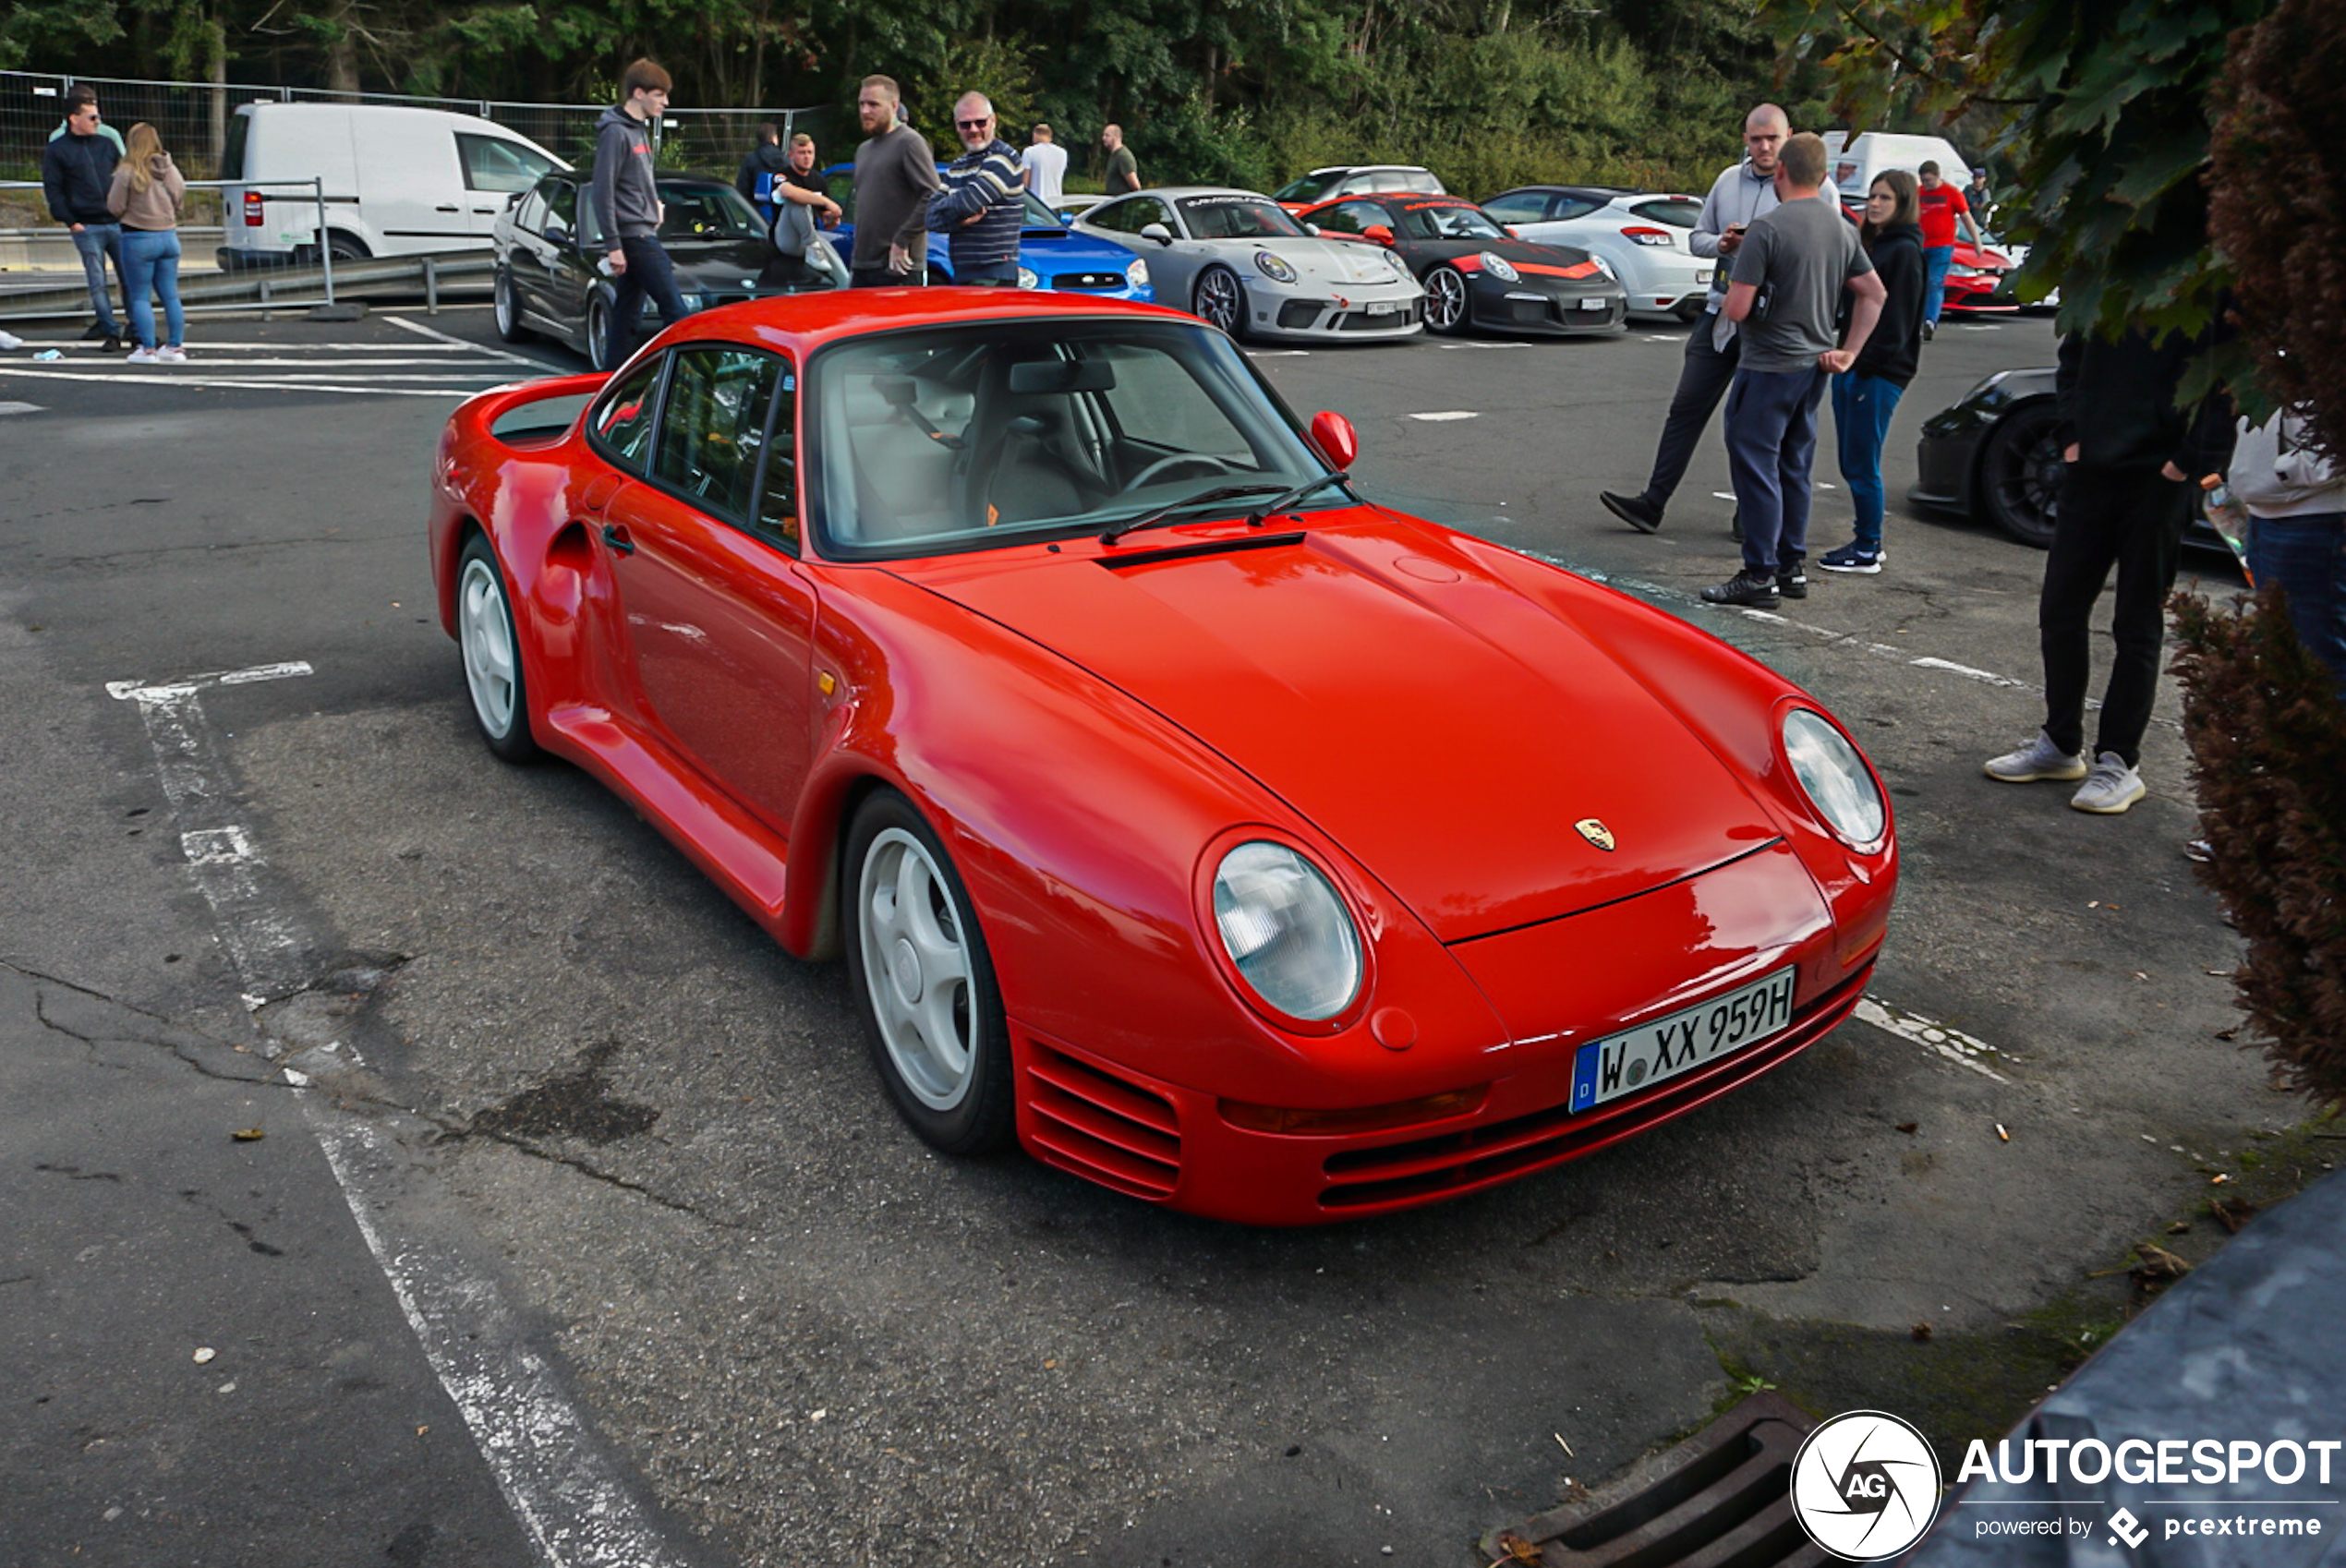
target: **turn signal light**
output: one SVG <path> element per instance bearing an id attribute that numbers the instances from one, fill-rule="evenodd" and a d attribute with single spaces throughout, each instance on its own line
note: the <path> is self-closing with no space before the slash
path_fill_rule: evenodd
<path id="1" fill-rule="evenodd" d="M 1469 1114 L 1481 1108 L 1489 1090 L 1486 1084 L 1411 1100 L 1365 1107 L 1324 1110 L 1288 1109 L 1227 1100 L 1219 1101 L 1219 1115 L 1230 1125 L 1249 1131 L 1294 1136 L 1336 1136 L 1389 1129 Z"/>

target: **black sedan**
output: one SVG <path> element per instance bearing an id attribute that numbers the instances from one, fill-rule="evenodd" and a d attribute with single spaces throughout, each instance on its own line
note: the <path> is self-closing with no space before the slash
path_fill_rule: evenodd
<path id="1" fill-rule="evenodd" d="M 501 335 L 510 343 L 535 332 L 555 339 L 583 355 L 596 370 L 611 369 L 615 283 L 601 270 L 611 247 L 595 221 L 586 194 L 586 170 L 550 173 L 500 212 L 493 228 L 495 321 Z M 806 266 L 780 258 L 757 212 L 726 180 L 673 175 L 655 181 L 665 212 L 659 237 L 673 264 L 679 292 L 691 311 L 764 296 L 833 287 L 844 283 L 846 272 L 828 247 Z"/>
<path id="2" fill-rule="evenodd" d="M 1623 286 L 1605 262 L 1577 247 L 1535 244 L 1518 239 L 1471 202 L 1449 196 L 1390 193 L 1341 198 L 1306 210 L 1300 218 L 1326 236 L 1358 239 L 1392 247 L 1425 288 L 1425 324 L 1436 332 L 1459 332 L 1472 326 L 1499 332 L 1568 336 L 1618 334 L 1626 331 L 1626 299 Z"/>
<path id="3" fill-rule="evenodd" d="M 2054 395 L 2055 369 L 2042 368 L 2001 371 L 1988 377 L 1955 404 L 1924 420 L 1917 446 L 1917 480 L 1907 495 L 1913 504 L 1953 511 L 1993 524 L 2023 543 L 2048 548 L 2053 536 L 2064 468 Z M 2219 549 L 2226 548 L 2195 503 L 2185 543 Z"/>

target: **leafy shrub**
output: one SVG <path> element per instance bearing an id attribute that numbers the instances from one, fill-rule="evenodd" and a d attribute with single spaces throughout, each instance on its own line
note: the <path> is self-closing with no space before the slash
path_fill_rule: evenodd
<path id="1" fill-rule="evenodd" d="M 2179 594 L 2172 602 L 2183 649 L 2173 666 L 2184 687 L 2184 725 L 2206 837 L 2213 853 L 2199 874 L 2226 907 L 2248 946 L 2234 982 L 2251 1027 L 2266 1039 L 2278 1080 L 2329 1107 L 2346 1106 L 2346 706 L 2337 699 L 2335 675 L 2298 639 L 2278 594 L 2268 588 L 2250 606 L 2223 610 L 2199 596 Z"/>

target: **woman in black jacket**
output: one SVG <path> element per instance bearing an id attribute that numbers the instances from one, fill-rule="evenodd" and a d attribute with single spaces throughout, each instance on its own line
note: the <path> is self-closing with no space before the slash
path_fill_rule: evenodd
<path id="1" fill-rule="evenodd" d="M 1887 292 L 1881 315 L 1852 368 L 1834 377 L 1832 387 L 1840 467 L 1856 509 L 1855 540 L 1820 557 L 1820 567 L 1839 573 L 1878 573 L 1881 568 L 1885 496 L 1880 464 L 1891 417 L 1918 366 L 1924 315 L 1925 264 L 1919 231 L 1917 181 L 1910 173 L 1893 169 L 1876 176 L 1870 187 L 1861 237 Z"/>

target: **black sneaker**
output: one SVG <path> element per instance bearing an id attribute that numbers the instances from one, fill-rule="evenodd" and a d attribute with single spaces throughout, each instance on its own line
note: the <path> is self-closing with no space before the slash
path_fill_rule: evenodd
<path id="1" fill-rule="evenodd" d="M 111 337 L 119 338 L 118 331 L 111 331 L 103 324 L 94 323 L 81 334 L 81 342 L 96 342 Z"/>
<path id="2" fill-rule="evenodd" d="M 1663 512 L 1642 496 L 1627 497 L 1612 492 L 1600 492 L 1601 502 L 1614 514 L 1641 533 L 1651 534 L 1658 530 L 1663 521 Z"/>
<path id="3" fill-rule="evenodd" d="M 1741 607 L 1772 609 L 1780 602 L 1777 580 L 1772 573 L 1755 573 L 1747 569 L 1718 586 L 1702 588 L 1700 597 L 1707 603 Z"/>
<path id="4" fill-rule="evenodd" d="M 101 351 L 108 355 L 123 351 L 125 339 L 117 335 L 110 335 L 105 338 L 101 345 Z"/>
<path id="5" fill-rule="evenodd" d="M 1796 563 L 1788 570 L 1779 571 L 1774 579 L 1777 591 L 1782 597 L 1792 599 L 1805 599 L 1808 592 L 1808 583 L 1803 567 Z"/>

